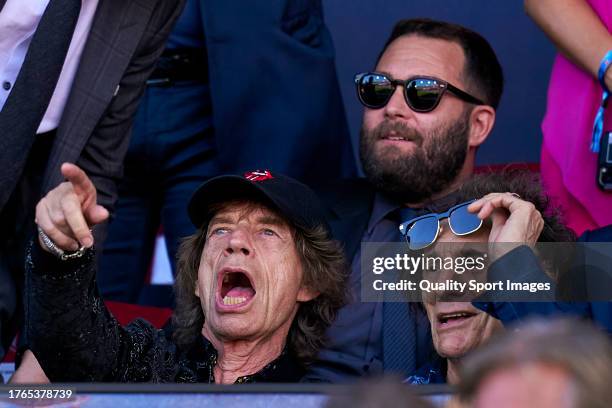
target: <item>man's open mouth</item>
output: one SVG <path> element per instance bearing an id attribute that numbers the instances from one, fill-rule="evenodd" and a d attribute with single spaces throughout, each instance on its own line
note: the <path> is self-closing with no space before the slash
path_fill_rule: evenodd
<path id="1" fill-rule="evenodd" d="M 462 322 L 476 315 L 476 313 L 468 312 L 461 311 L 461 312 L 446 313 L 440 314 L 437 317 L 438 323 L 442 325 L 449 325 Z"/>
<path id="2" fill-rule="evenodd" d="M 219 292 L 221 303 L 226 306 L 239 305 L 246 303 L 255 296 L 256 292 L 251 280 L 249 276 L 246 272 L 235 269 L 223 269 L 219 275 Z"/>
<path id="3" fill-rule="evenodd" d="M 413 139 L 405 137 L 406 136 L 390 135 L 386 135 L 381 138 L 382 140 L 399 141 L 414 141 Z"/>
<path id="4" fill-rule="evenodd" d="M 403 132 L 392 131 L 387 133 L 379 135 L 379 140 L 395 141 L 406 142 L 412 142 L 420 146 L 421 142 L 419 135 L 410 134 Z"/>

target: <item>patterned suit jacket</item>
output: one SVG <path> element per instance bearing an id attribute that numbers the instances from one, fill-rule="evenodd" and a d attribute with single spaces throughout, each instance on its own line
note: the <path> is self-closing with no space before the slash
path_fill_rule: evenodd
<path id="1" fill-rule="evenodd" d="M 63 162 L 77 163 L 90 177 L 98 190 L 98 202 L 112 211 L 117 194 L 115 184 L 122 173 L 122 163 L 128 146 L 133 117 L 147 79 L 154 67 L 154 63 L 164 49 L 166 39 L 184 4 L 184 0 L 100 0 L 93 23 L 61 121 L 45 169 L 41 194 L 45 194 L 63 181 L 59 168 Z M 12 275 L 20 272 L 0 265 L 0 360 L 14 332 L 9 328 L 19 302 L 14 280 L 22 278 Z M 95 230 L 96 242 L 102 242 L 106 228 L 102 225 Z M 23 166 L 16 166 L 14 179 L 19 179 L 25 167 L 25 160 Z M 21 202 L 21 206 L 34 206 L 36 202 Z M 0 183 L 0 188 L 15 188 L 12 183 L 10 187 Z M 1 214 L 6 203 L 0 203 Z M 0 0 L 1 10 L 6 0 Z"/>
<path id="2" fill-rule="evenodd" d="M 88 40 L 86 44 L 66 107 L 60 122 L 44 176 L 42 190 L 43 195 L 63 181 L 59 168 L 63 162 L 73 162 L 83 169 L 93 181 L 98 191 L 98 203 L 112 210 L 117 194 L 115 185 L 122 172 L 122 163 L 128 147 L 132 121 L 147 79 L 154 68 L 154 63 L 163 51 L 167 37 L 184 4 L 184 0 L 100 0 Z"/>

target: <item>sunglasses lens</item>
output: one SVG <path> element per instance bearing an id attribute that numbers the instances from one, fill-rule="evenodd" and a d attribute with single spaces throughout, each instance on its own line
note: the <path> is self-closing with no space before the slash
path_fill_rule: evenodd
<path id="1" fill-rule="evenodd" d="M 472 233 L 479 229 L 482 224 L 482 220 L 478 218 L 476 214 L 470 213 L 467 209 L 470 203 L 469 203 L 457 208 L 452 211 L 449 217 L 449 223 L 454 233 L 460 235 L 464 235 Z"/>
<path id="2" fill-rule="evenodd" d="M 407 237 L 410 249 L 415 250 L 421 249 L 429 245 L 434 242 L 437 234 L 439 225 L 438 222 L 437 217 L 433 216 L 420 219 L 413 223 L 408 232 Z"/>
<path id="3" fill-rule="evenodd" d="M 389 79 L 383 75 L 377 74 L 365 74 L 360 80 L 358 84 L 358 91 L 361 101 L 367 106 L 373 108 L 382 108 L 387 103 L 395 88 Z"/>
<path id="4" fill-rule="evenodd" d="M 427 112 L 433 110 L 438 104 L 443 88 L 440 87 L 436 80 L 423 78 L 421 79 L 415 79 L 409 82 L 406 86 L 406 98 L 412 109 L 421 112 Z"/>

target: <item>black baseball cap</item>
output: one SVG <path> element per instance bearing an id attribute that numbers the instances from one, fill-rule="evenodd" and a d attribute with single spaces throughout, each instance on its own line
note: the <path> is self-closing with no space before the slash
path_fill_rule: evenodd
<path id="1" fill-rule="evenodd" d="M 286 218 L 289 223 L 295 227 L 310 229 L 321 225 L 325 227 L 330 237 L 331 231 L 326 221 L 324 208 L 317 196 L 308 186 L 290 177 L 267 170 L 248 171 L 243 176 L 235 175 L 226 175 L 213 178 L 202 184 L 192 196 L 188 205 L 188 214 L 193 224 L 198 228 L 205 227 L 213 216 L 211 209 L 212 205 L 235 199 L 257 199 L 270 205 Z"/>

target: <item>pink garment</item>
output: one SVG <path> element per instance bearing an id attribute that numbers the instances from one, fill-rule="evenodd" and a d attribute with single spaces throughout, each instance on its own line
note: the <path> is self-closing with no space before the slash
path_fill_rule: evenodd
<path id="1" fill-rule="evenodd" d="M 573 64 L 561 55 L 557 55 L 549 83 L 547 111 L 542 124 L 543 138 L 541 161 L 541 172 L 544 186 L 553 203 L 564 211 L 566 223 L 578 234 L 590 229 L 612 224 L 612 192 L 601 192 L 596 183 L 597 154 L 590 151 L 590 146 L 594 118 L 601 102 L 602 90 L 597 80 Z M 589 0 L 588 2 L 610 32 L 612 32 L 612 0 Z M 612 130 L 612 103 L 605 112 L 604 130 Z"/>

